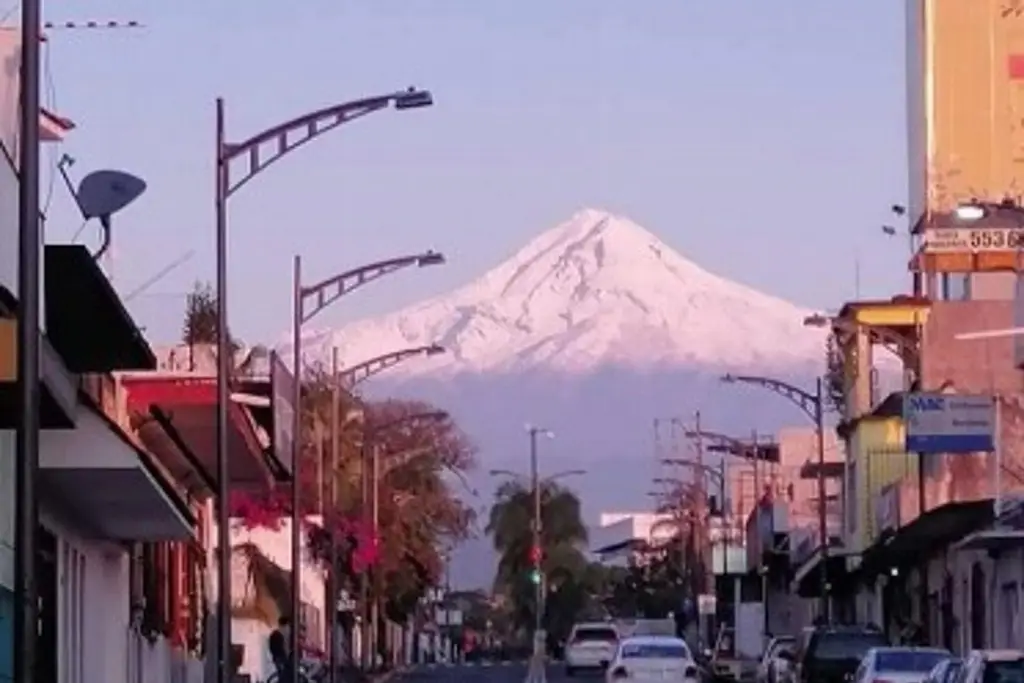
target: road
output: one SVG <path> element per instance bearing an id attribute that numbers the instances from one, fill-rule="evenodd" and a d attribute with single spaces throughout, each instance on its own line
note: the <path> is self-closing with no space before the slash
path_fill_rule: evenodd
<path id="1" fill-rule="evenodd" d="M 480 664 L 456 666 L 452 665 L 416 667 L 391 679 L 391 683 L 524 683 L 527 672 L 527 665 L 519 663 L 503 664 L 486 665 Z M 602 673 L 588 674 L 580 674 L 570 679 L 565 676 L 563 667 L 557 664 L 547 667 L 547 683 L 603 683 L 605 679 Z"/>

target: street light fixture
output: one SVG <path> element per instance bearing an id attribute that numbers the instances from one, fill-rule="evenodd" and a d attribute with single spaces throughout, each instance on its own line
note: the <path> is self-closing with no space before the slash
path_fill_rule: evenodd
<path id="1" fill-rule="evenodd" d="M 353 388 L 370 378 L 410 358 L 418 356 L 433 357 L 447 352 L 446 348 L 438 344 L 431 344 L 426 346 L 412 347 L 380 355 L 343 370 L 339 370 L 334 373 L 336 381 L 349 388 Z"/>
<path id="2" fill-rule="evenodd" d="M 397 110 L 424 106 L 433 101 L 428 92 L 411 89 L 345 102 L 314 111 L 264 130 L 239 143 L 227 142 L 225 100 L 219 97 L 215 101 L 215 201 L 217 324 L 217 409 L 216 414 L 217 524 L 218 561 L 217 594 L 216 683 L 229 683 L 232 677 L 231 656 L 231 569 L 228 442 L 231 366 L 232 355 L 228 325 L 228 200 L 234 193 L 271 164 L 301 146 L 341 125 L 394 104 Z M 33 30 L 32 40 L 23 40 L 23 49 L 30 58 L 23 65 L 22 97 L 33 100 L 31 106 L 22 106 L 22 116 L 38 116 L 38 68 L 39 0 L 24 0 L 23 5 L 23 23 L 27 38 Z M 22 191 L 38 196 L 38 120 L 33 129 L 35 140 L 27 137 L 22 144 L 23 163 Z M 299 649 L 297 623 L 292 635 L 293 653 Z M 299 683 L 298 666 L 292 668 L 291 683 Z M 337 678 L 334 669 L 328 673 L 332 682 Z M 293 408 L 298 422 L 299 407 L 297 402 Z M 36 210 L 32 209 L 32 220 L 37 220 Z M 294 372 L 299 375 L 299 364 L 295 363 Z M 22 201 L 23 216 L 27 204 Z M 294 439 L 298 441 L 300 434 L 296 431 Z M 296 393 L 300 383 L 296 376 Z"/>
<path id="3" fill-rule="evenodd" d="M 785 398 L 798 407 L 814 422 L 817 436 L 818 476 L 817 475 L 819 526 L 819 543 L 821 550 L 821 562 L 820 581 L 822 617 L 830 621 L 830 604 L 828 594 L 828 586 L 829 538 L 827 524 L 825 470 L 824 420 L 825 402 L 823 379 L 819 376 L 816 381 L 815 391 L 812 393 L 781 380 L 762 376 L 740 375 L 727 374 L 721 377 L 722 382 L 733 384 L 740 383 L 759 386 Z"/>

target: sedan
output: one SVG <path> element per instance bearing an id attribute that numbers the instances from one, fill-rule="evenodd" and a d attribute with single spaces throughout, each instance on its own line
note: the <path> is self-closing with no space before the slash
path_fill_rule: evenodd
<path id="1" fill-rule="evenodd" d="M 608 683 L 640 683 L 657 681 L 663 683 L 699 683 L 700 677 L 697 665 L 685 641 L 679 638 L 667 636 L 635 636 L 623 640 L 608 668 L 607 679 Z"/>

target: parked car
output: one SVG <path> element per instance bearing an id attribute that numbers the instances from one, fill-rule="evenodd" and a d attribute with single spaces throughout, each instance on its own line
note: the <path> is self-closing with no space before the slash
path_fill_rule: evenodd
<path id="1" fill-rule="evenodd" d="M 946 649 L 919 647 L 878 647 L 868 650 L 851 678 L 854 683 L 875 683 L 880 680 L 890 683 L 926 683 L 929 673 L 937 664 L 949 660 L 953 654 Z"/>
<path id="2" fill-rule="evenodd" d="M 606 679 L 609 683 L 625 682 L 640 683 L 656 681 L 666 683 L 700 683 L 699 669 L 689 648 L 683 639 L 674 636 L 646 635 L 630 637 L 622 640 L 608 668 Z"/>
<path id="3" fill-rule="evenodd" d="M 936 664 L 930 672 L 925 683 L 952 683 L 962 667 L 963 661 L 959 658 L 955 657 L 951 657 Z"/>
<path id="4" fill-rule="evenodd" d="M 873 647 L 884 647 L 889 645 L 885 635 L 877 629 L 863 626 L 848 626 L 829 625 L 806 628 L 798 641 L 797 650 L 794 654 L 795 666 L 794 683 L 846 683 L 857 669 L 864 655 Z"/>
<path id="5" fill-rule="evenodd" d="M 595 623 L 583 623 L 574 625 L 566 643 L 564 655 L 566 676 L 572 676 L 577 672 L 583 670 L 605 670 L 615 655 L 619 640 L 618 630 L 613 625 L 601 622 Z"/>
<path id="6" fill-rule="evenodd" d="M 1003 650 L 977 650 L 970 652 L 965 659 L 961 670 L 955 678 L 955 683 L 1024 683 L 1024 651 L 1013 649 Z"/>
<path id="7" fill-rule="evenodd" d="M 792 657 L 779 657 L 780 653 L 786 651 L 791 653 L 795 645 L 795 636 L 777 636 L 770 640 L 759 663 L 756 676 L 757 683 L 780 683 L 778 675 L 780 669 L 787 668 L 792 661 Z"/>

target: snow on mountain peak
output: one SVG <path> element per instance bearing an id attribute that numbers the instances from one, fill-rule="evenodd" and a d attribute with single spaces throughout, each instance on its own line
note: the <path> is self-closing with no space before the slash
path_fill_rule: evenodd
<path id="1" fill-rule="evenodd" d="M 809 311 L 707 272 L 674 251 L 652 233 L 627 218 L 594 209 L 582 209 L 566 221 L 536 237 L 513 256 L 473 282 L 454 291 L 378 319 L 360 321 L 342 329 L 307 335 L 306 349 L 320 349 L 325 358 L 333 345 L 348 365 L 389 351 L 437 343 L 448 349 L 446 354 L 397 366 L 391 372 L 403 375 L 468 372 L 508 372 L 537 368 L 578 374 L 607 364 L 643 369 L 671 366 L 707 365 L 717 368 L 782 368 L 821 362 L 824 333 L 802 326 Z"/>

